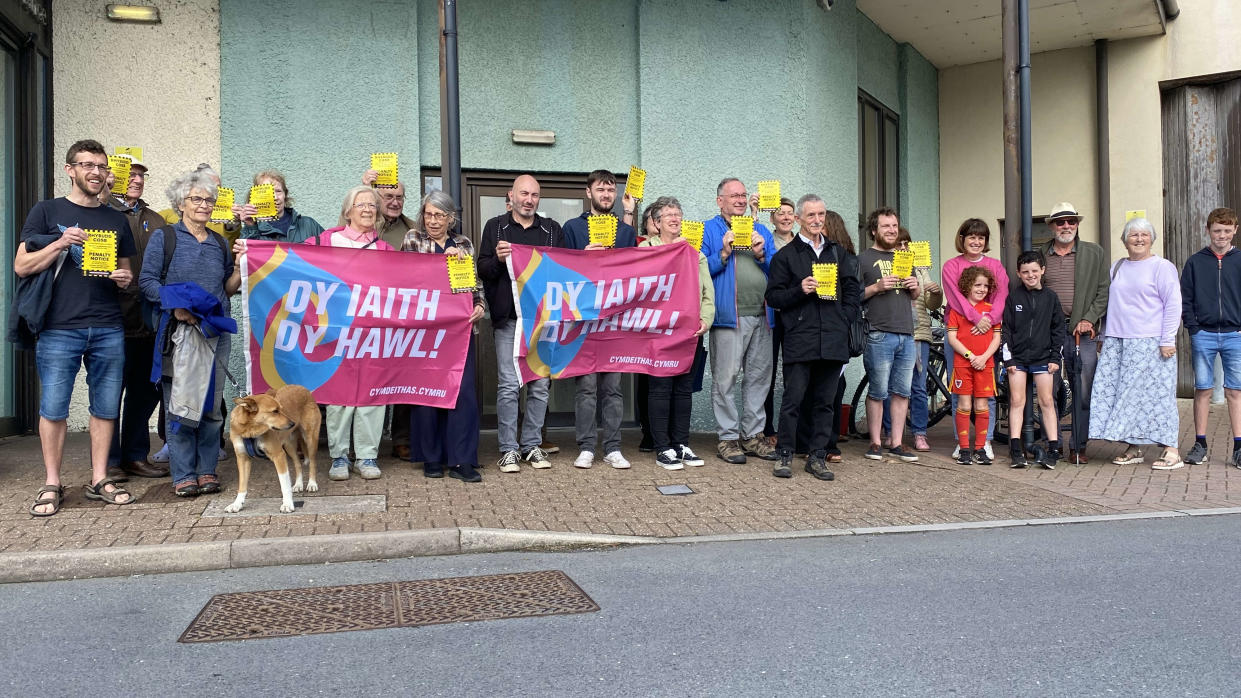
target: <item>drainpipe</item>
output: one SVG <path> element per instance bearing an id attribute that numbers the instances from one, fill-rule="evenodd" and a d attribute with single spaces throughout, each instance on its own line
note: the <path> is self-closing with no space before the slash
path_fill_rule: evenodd
<path id="1" fill-rule="evenodd" d="M 1179 4 L 1178 0 L 1158 0 L 1162 13 L 1167 21 L 1173 20 L 1179 16 L 1180 12 Z"/>
<path id="2" fill-rule="evenodd" d="M 460 142 L 460 128 L 456 0 L 440 0 L 440 20 L 441 30 L 440 53 L 441 75 L 441 174 L 445 192 L 451 196 L 457 208 L 457 220 L 461 222 L 462 200 L 462 188 Z"/>
<path id="3" fill-rule="evenodd" d="M 1110 226 L 1110 146 L 1108 80 L 1108 43 L 1106 39 L 1095 40 L 1096 92 L 1096 158 L 1097 204 L 1099 219 L 1097 225 L 1099 243 L 1110 260 L 1111 256 L 1113 237 Z"/>
<path id="4" fill-rule="evenodd" d="M 1032 246 L 1032 215 L 1031 112 L 1029 24 L 1029 0 L 1018 0 L 1019 43 L 1020 61 L 1018 67 L 1020 113 L 1021 223 L 1021 251 L 1030 250 Z"/>
<path id="5" fill-rule="evenodd" d="M 1021 205 L 1020 156 L 1018 145 L 1019 116 L 1017 70 L 1019 49 L 1017 11 L 1017 0 L 1002 0 L 1003 91 L 1004 217 L 1005 224 L 1002 232 L 1001 257 L 1005 265 L 1015 275 L 1015 261 L 1021 247 L 1020 226 Z"/>

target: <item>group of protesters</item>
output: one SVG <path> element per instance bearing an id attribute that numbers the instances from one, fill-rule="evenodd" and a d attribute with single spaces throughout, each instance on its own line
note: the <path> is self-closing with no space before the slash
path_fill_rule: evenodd
<path id="1" fill-rule="evenodd" d="M 909 251 L 911 236 L 890 207 L 869 212 L 861 236 L 870 246 L 858 253 L 843 218 L 814 193 L 765 209 L 772 227 L 755 222 L 749 243 L 735 246 L 734 217 L 760 217 L 759 201 L 737 177 L 727 177 L 716 186 L 717 215 L 705 221 L 697 257 L 699 310 L 692 365 L 678 376 L 636 376 L 640 450 L 667 471 L 706 464 L 688 443 L 692 398 L 709 370 L 719 461 L 739 465 L 754 457 L 771 463 L 774 477 L 791 478 L 795 457 L 815 479 L 834 480 L 830 464 L 840 462 L 840 416 L 847 362 L 861 354 L 867 375 L 868 459 L 913 462 L 929 449 L 927 388 L 933 312 L 947 303 L 945 354 L 953 400 L 957 463 L 992 464 L 998 365 L 1009 385 L 1011 467 L 1053 467 L 1064 458 L 1054 394 L 1067 361 L 1074 367 L 1073 439 L 1066 449 L 1069 463 L 1086 464 L 1089 438 L 1127 443 L 1116 464 L 1140 464 L 1146 444 L 1163 448 L 1152 468 L 1173 469 L 1207 459 L 1206 422 L 1216 356 L 1222 357 L 1234 439 L 1231 463 L 1241 468 L 1241 255 L 1231 246 L 1238 219 L 1231 209 L 1215 209 L 1206 220 L 1210 245 L 1190 258 L 1182 272 L 1151 251 L 1157 231 L 1144 217 L 1127 221 L 1119 235 L 1128 255 L 1110 264 L 1102 247 L 1078 237 L 1082 217 L 1069 202 L 1057 204 L 1046 218 L 1053 239 L 1016 259 L 1016 281 L 990 252 L 991 229 L 977 217 L 962 222 L 939 278 L 925 265 L 898 276 L 895 255 Z M 71 193 L 35 205 L 24 224 L 14 268 L 19 280 L 9 338 L 34 351 L 41 385 L 39 430 L 47 479 L 30 508 L 32 516 L 53 516 L 62 505 L 61 462 L 74 380 L 84 362 L 88 376 L 92 475 L 85 496 L 117 505 L 135 501 L 123 485 L 129 477 L 171 477 L 175 494 L 187 498 L 221 491 L 216 465 L 223 456 L 224 386 L 231 334 L 237 331 L 228 300 L 242 285 L 237 257 L 250 239 L 474 258 L 480 287 L 473 294 L 471 339 L 456 403 L 453 407 L 326 405 L 331 480 L 380 478 L 379 447 L 389 413 L 394 458 L 421 463 L 425 477 L 479 482 L 479 411 L 475 383 L 479 321 L 489 312 L 498 370 L 496 405 L 500 473 L 549 468 L 555 448 L 544 433 L 550 378 L 523 383 L 514 363 L 517 315 L 508 263 L 513 244 L 607 252 L 588 233 L 590 216 L 617 216 L 614 248 L 682 244 L 683 210 L 678 199 L 666 195 L 646 204 L 618 190 L 616 175 L 601 168 L 586 177 L 586 212 L 561 224 L 540 214 L 540 184 L 531 174 L 514 179 L 506 212 L 485 222 L 477 250 L 457 219 L 458 203 L 442 191 L 430 191 L 407 217 L 404 185 L 380 187 L 372 169 L 344 197 L 336 225 L 328 229 L 296 210 L 284 175 L 268 169 L 252 180 L 272 187 L 276 216 L 260 216 L 253 202 L 232 206 L 232 220 L 213 220 L 221 176 L 206 163 L 172 179 L 166 191 L 172 209 L 157 213 L 142 199 L 149 169 L 133 157 L 123 194 L 114 195 L 107 153 L 99 142 L 82 139 L 69 148 L 64 166 Z M 623 407 L 620 373 L 600 372 L 575 377 L 575 466 L 632 467 L 621 446 Z M 1182 322 L 1194 341 L 1196 441 L 1183 460 L 1177 447 L 1175 335 Z M 1045 446 L 1028 450 L 1021 437 L 1027 388 L 1031 383 L 1040 409 Z M 115 267 L 94 273 L 83 253 L 96 231 L 114 235 Z M 160 403 L 163 447 L 152 455 L 148 423 Z M 777 367 L 784 375 L 780 401 L 775 404 Z M 903 443 L 907 421 L 913 448 Z"/>

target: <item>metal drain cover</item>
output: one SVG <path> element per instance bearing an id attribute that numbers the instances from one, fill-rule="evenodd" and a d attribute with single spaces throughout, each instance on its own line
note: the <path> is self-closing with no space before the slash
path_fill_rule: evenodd
<path id="1" fill-rule="evenodd" d="M 187 643 L 281 637 L 471 621 L 594 612 L 600 607 L 561 571 L 540 571 L 523 573 L 340 586 L 234 593 L 213 596 L 178 640 Z"/>

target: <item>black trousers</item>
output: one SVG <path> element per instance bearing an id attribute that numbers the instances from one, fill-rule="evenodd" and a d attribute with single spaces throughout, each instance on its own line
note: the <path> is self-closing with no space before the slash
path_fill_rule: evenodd
<path id="1" fill-rule="evenodd" d="M 154 338 L 128 338 L 124 340 L 125 350 L 125 360 L 122 382 L 123 394 L 119 422 L 114 428 L 109 457 L 109 465 L 116 465 L 123 461 L 146 460 L 150 454 L 149 419 L 162 400 L 162 391 L 150 380 L 154 348 Z"/>
<path id="2" fill-rule="evenodd" d="M 650 377 L 648 391 L 648 411 L 654 448 L 657 453 L 675 446 L 688 445 L 690 420 L 692 407 L 692 395 L 695 376 L 693 368 L 685 373 L 670 377 Z M 699 338 L 695 355 L 695 365 L 706 358 L 702 340 Z"/>
<path id="3" fill-rule="evenodd" d="M 786 362 L 783 367 L 784 387 L 779 423 L 777 447 L 781 452 L 794 453 L 798 422 L 803 410 L 803 404 L 810 396 L 812 407 L 812 434 L 807 445 L 808 453 L 824 454 L 831 438 L 832 424 L 835 415 L 832 404 L 836 391 L 843 362 L 837 361 L 816 360 L 807 362 Z"/>
<path id="4" fill-rule="evenodd" d="M 773 436 L 777 435 L 774 405 L 774 390 L 776 383 L 784 331 L 778 315 L 773 332 L 773 353 L 771 379 L 769 390 L 764 405 L 765 419 L 764 436 Z M 808 393 L 803 403 L 797 427 L 795 453 L 806 453 L 812 434 L 813 395 Z M 835 446 L 836 438 L 831 438 L 830 446 Z M 839 414 L 839 402 L 835 412 Z"/>

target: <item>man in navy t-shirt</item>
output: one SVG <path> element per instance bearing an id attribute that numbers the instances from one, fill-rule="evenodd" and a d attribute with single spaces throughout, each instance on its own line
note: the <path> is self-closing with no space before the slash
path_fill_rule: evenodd
<path id="1" fill-rule="evenodd" d="M 36 362 L 41 387 L 39 431 L 47 480 L 29 511 L 34 516 L 49 516 L 59 511 L 63 496 L 60 473 L 71 395 L 79 368 L 85 362 L 89 396 L 92 476 L 85 497 L 115 504 L 131 504 L 133 496 L 107 475 L 108 452 L 118 413 L 124 362 L 124 331 L 118 291 L 134 282 L 128 259 L 137 253 L 125 216 L 99 201 L 109 171 L 106 150 L 95 140 L 81 140 L 69 147 L 64 168 L 72 186 L 68 196 L 36 203 L 22 229 L 13 271 L 23 278 L 42 273 L 53 274 L 49 303 L 37 335 Z M 83 269 L 87 230 L 114 234 L 116 269 L 87 273 Z"/>

